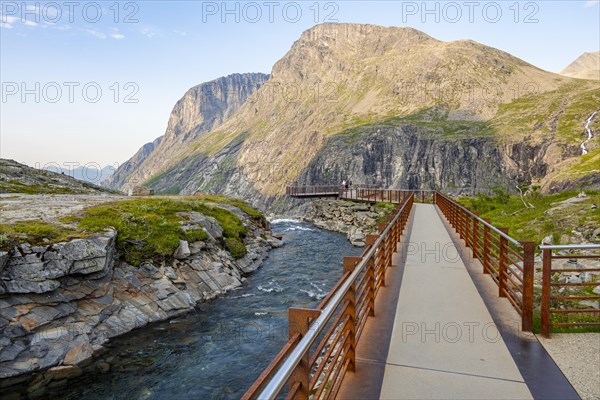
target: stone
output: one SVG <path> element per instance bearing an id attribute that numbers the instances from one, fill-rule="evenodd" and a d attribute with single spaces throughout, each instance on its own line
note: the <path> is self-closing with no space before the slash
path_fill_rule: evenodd
<path id="1" fill-rule="evenodd" d="M 97 370 L 99 373 L 104 374 L 110 371 L 111 367 L 110 364 L 104 361 L 102 361 L 95 364 L 96 371 Z"/>
<path id="2" fill-rule="evenodd" d="M 278 248 L 284 245 L 284 244 L 283 240 L 278 239 L 274 237 L 270 237 L 272 238 L 267 239 L 268 244 L 273 248 Z"/>
<path id="3" fill-rule="evenodd" d="M 3 288 L 5 293 L 44 293 L 52 291 L 60 287 L 60 283 L 55 280 L 47 280 L 40 282 L 35 282 L 24 280 L 18 280 L 14 280 L 1 282 L 0 284 Z"/>
<path id="4" fill-rule="evenodd" d="M 585 306 L 591 308 L 600 309 L 600 301 L 594 300 L 582 300 L 578 303 L 582 306 Z"/>
<path id="5" fill-rule="evenodd" d="M 218 239 L 222 238 L 223 234 L 223 230 L 222 228 L 214 217 L 206 216 L 198 212 L 183 212 L 177 214 L 188 218 L 190 223 L 202 227 L 209 236 L 214 239 Z"/>
<path id="6" fill-rule="evenodd" d="M 154 194 L 154 190 L 143 186 L 135 186 L 131 188 L 130 188 L 128 192 L 128 196 L 150 196 Z"/>
<path id="7" fill-rule="evenodd" d="M 197 254 L 203 250 L 206 246 L 206 243 L 202 241 L 197 241 L 189 244 L 189 247 L 191 255 L 193 255 Z"/>
<path id="8" fill-rule="evenodd" d="M 178 248 L 174 251 L 173 256 L 176 259 L 184 259 L 190 256 L 191 254 L 188 242 L 184 240 L 179 240 L 179 244 Z"/>
<path id="9" fill-rule="evenodd" d="M 582 281 L 579 277 L 575 276 L 570 276 L 566 279 L 566 283 L 582 283 Z"/>
<path id="10" fill-rule="evenodd" d="M 79 376 L 82 372 L 80 368 L 76 366 L 72 365 L 64 365 L 62 366 L 58 366 L 49 368 L 45 375 L 50 378 L 54 380 L 60 380 L 72 378 Z"/>
<path id="11" fill-rule="evenodd" d="M 26 349 L 26 346 L 22 345 L 18 343 L 14 343 L 13 345 L 5 347 L 1 352 L 0 350 L 0 362 L 12 361 L 13 360 Z"/>
<path id="12" fill-rule="evenodd" d="M 10 255 L 8 252 L 4 251 L 0 251 L 0 274 L 1 274 L 10 257 Z"/>
<path id="13" fill-rule="evenodd" d="M 596 286 L 593 290 L 593 293 L 597 295 L 600 295 L 600 286 Z"/>
<path id="14" fill-rule="evenodd" d="M 76 345 L 69 350 L 66 354 L 63 361 L 63 365 L 80 365 L 85 362 L 90 360 L 93 354 L 93 349 L 90 343 L 84 342 Z"/>

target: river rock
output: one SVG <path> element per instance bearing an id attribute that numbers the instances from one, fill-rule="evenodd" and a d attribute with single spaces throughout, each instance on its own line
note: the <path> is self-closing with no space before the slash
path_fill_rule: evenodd
<path id="1" fill-rule="evenodd" d="M 67 352 L 64 358 L 63 363 L 65 365 L 79 365 L 85 362 L 90 360 L 93 354 L 93 349 L 91 344 L 83 342 L 76 345 Z"/>
<path id="2" fill-rule="evenodd" d="M 45 375 L 50 378 L 54 380 L 61 380 L 75 377 L 81 375 L 82 371 L 79 367 L 71 365 L 65 365 L 63 366 L 59 366 L 53 367 L 48 370 Z"/>
<path id="3" fill-rule="evenodd" d="M 272 248 L 278 248 L 284 245 L 284 244 L 283 240 L 278 239 L 274 237 L 270 238 L 267 241 Z"/>

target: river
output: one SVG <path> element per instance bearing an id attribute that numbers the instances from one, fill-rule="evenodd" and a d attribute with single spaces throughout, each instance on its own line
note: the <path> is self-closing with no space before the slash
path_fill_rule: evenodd
<path id="1" fill-rule="evenodd" d="M 153 324 L 111 340 L 101 358 L 112 366 L 109 373 L 88 374 L 51 394 L 52 399 L 178 399 L 238 399 L 267 365 L 287 340 L 287 309 L 292 306 L 303 307 L 314 307 L 342 275 L 342 256 L 360 255 L 361 250 L 352 246 L 343 235 L 319 229 L 309 224 L 292 220 L 275 220 L 272 225 L 273 231 L 284 236 L 285 246 L 272 250 L 261 268 L 248 277 L 243 287 L 202 305 L 195 311 L 173 320 Z"/>

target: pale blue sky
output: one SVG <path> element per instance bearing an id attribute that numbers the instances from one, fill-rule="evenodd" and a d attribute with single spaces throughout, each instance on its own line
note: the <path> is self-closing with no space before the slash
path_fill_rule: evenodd
<path id="1" fill-rule="evenodd" d="M 53 162 L 63 165 L 70 162 L 108 164 L 122 163 L 143 144 L 163 134 L 173 105 L 191 86 L 235 72 L 270 72 L 272 65 L 285 54 L 302 32 L 317 23 L 332 20 L 393 26 L 411 26 L 441 40 L 472 39 L 508 52 L 546 70 L 558 72 L 584 52 L 598 50 L 600 46 L 600 8 L 597 1 L 570 1 L 431 2 L 387 1 L 290 2 L 286 1 L 227 2 L 228 13 L 223 12 L 223 2 L 178 1 L 80 2 L 31 3 L 25 11 L 21 2 L 2 1 L 0 67 L 2 86 L 0 156 L 33 165 Z M 23 97 L 23 88 L 32 91 Z"/>

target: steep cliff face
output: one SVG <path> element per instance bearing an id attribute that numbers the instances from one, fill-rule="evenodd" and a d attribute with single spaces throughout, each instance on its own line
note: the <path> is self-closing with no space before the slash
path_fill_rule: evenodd
<path id="1" fill-rule="evenodd" d="M 147 143 L 140 148 L 131 158 L 121 165 L 118 168 L 103 184 L 112 188 L 125 189 L 126 184 L 135 185 L 136 182 L 134 178 L 138 169 L 141 168 L 144 162 L 155 149 L 157 149 L 164 138 L 164 136 L 160 136 L 152 142 Z"/>
<path id="2" fill-rule="evenodd" d="M 130 186 L 142 185 L 149 178 L 162 172 L 179 159 L 177 155 L 191 143 L 199 139 L 213 128 L 217 127 L 227 118 L 237 111 L 246 100 L 268 79 L 268 75 L 260 73 L 248 73 L 246 74 L 234 74 L 201 84 L 192 88 L 177 102 L 172 111 L 165 134 L 154 141 L 145 145 L 129 160 L 117 169 L 116 173 L 105 183 L 109 187 L 125 190 Z"/>
<path id="3" fill-rule="evenodd" d="M 466 137 L 445 135 L 442 131 L 408 125 L 396 127 L 383 125 L 363 128 L 351 135 L 338 135 L 331 138 L 295 183 L 303 185 L 314 185 L 351 179 L 354 184 L 376 184 L 382 187 L 417 189 L 440 189 L 460 194 L 470 194 L 499 186 L 510 189 L 520 182 L 530 182 L 545 175 L 548 165 L 545 156 L 549 145 L 542 143 L 500 143 L 492 136 Z"/>

